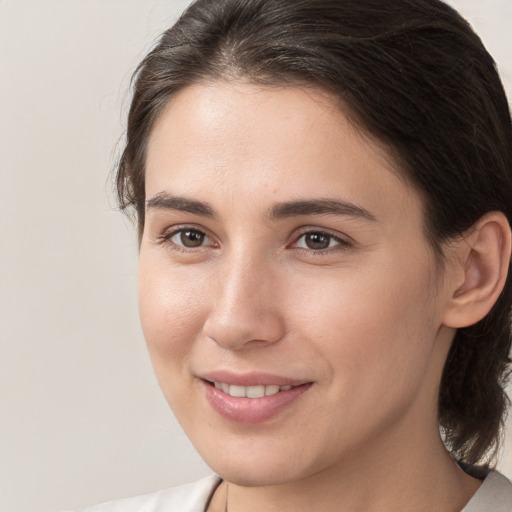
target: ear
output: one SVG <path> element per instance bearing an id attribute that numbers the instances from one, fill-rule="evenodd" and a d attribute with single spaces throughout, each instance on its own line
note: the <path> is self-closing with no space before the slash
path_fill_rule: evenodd
<path id="1" fill-rule="evenodd" d="M 511 229 L 507 219 L 502 212 L 490 212 L 482 217 L 464 236 L 451 247 L 455 253 L 449 264 L 450 277 L 447 281 L 449 288 L 448 302 L 444 311 L 443 320 L 444 325 L 455 328 L 466 327 L 474 324 L 486 316 L 498 298 L 505 284 L 511 255 Z"/>

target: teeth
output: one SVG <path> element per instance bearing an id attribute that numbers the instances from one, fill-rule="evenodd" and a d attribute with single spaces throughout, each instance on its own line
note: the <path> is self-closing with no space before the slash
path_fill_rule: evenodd
<path id="1" fill-rule="evenodd" d="M 276 394 L 280 391 L 287 391 L 293 387 L 290 385 L 281 386 L 275 385 L 267 385 L 245 386 L 231 385 L 224 383 L 214 382 L 215 388 L 221 390 L 225 393 L 235 397 L 259 398 Z"/>
<path id="2" fill-rule="evenodd" d="M 245 389 L 245 396 L 249 398 L 259 398 L 265 396 L 265 386 L 261 385 L 259 386 L 250 386 Z"/>
<path id="3" fill-rule="evenodd" d="M 238 397 L 246 397 L 246 387 L 243 386 L 231 385 L 229 387 L 229 393 L 231 396 Z"/>
<path id="4" fill-rule="evenodd" d="M 265 396 L 277 394 L 280 390 L 280 387 L 276 385 L 267 385 L 269 386 L 265 386 Z"/>

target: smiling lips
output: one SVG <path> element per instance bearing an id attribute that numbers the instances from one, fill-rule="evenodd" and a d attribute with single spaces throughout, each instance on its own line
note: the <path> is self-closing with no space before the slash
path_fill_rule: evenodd
<path id="1" fill-rule="evenodd" d="M 291 389 L 291 385 L 280 386 L 276 385 L 264 385 L 248 386 L 232 385 L 224 383 L 214 382 L 215 389 L 220 389 L 225 393 L 230 395 L 230 396 L 242 398 L 246 397 L 249 398 L 261 398 L 261 397 L 274 395 L 281 391 L 287 391 Z"/>
<path id="2" fill-rule="evenodd" d="M 228 420 L 245 424 L 253 424 L 266 421 L 293 403 L 312 386 L 311 382 L 304 383 L 268 384 L 260 384 L 242 385 L 239 380 L 254 381 L 255 377 L 242 379 L 239 378 L 236 384 L 230 384 L 223 381 L 228 380 L 236 380 L 220 378 L 213 380 L 201 379 L 207 399 L 211 406 L 219 415 Z M 258 377 L 257 381 L 262 382 L 264 378 Z"/>

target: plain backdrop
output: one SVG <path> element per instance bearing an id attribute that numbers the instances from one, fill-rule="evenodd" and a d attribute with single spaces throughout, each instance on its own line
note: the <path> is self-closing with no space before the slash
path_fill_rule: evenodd
<path id="1" fill-rule="evenodd" d="M 210 472 L 180 430 L 160 393 L 151 369 L 139 325 L 136 298 L 137 247 L 134 229 L 113 206 L 109 174 L 115 161 L 129 99 L 128 83 L 131 72 L 162 30 L 169 26 L 188 2 L 179 0 L 0 0 L 0 487 L 0 512 L 44 512 L 72 508 L 112 498 L 142 493 L 196 479 Z M 498 63 L 510 97 L 512 89 L 512 0 L 454 0 L 450 1 L 472 22 Z M 501 471 L 512 477 L 512 429 L 509 422 L 509 442 L 500 462 Z"/>

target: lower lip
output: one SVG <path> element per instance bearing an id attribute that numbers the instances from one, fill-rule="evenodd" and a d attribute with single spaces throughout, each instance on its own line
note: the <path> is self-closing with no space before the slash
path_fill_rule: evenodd
<path id="1" fill-rule="evenodd" d="M 216 388 L 210 382 L 202 381 L 206 392 L 206 396 L 211 406 L 221 416 L 231 421 L 247 424 L 254 424 L 263 422 L 269 419 L 299 399 L 299 397 L 311 387 L 312 383 L 305 384 L 297 386 L 285 391 L 281 391 L 275 394 L 258 398 L 244 398 L 234 397 Z"/>

